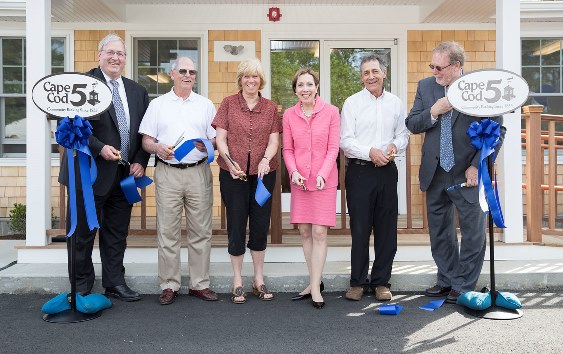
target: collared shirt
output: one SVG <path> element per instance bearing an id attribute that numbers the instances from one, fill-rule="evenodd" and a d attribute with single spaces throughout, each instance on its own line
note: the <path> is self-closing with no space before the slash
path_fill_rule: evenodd
<path id="1" fill-rule="evenodd" d="M 160 143 L 173 146 L 182 135 L 183 141 L 197 138 L 204 139 L 213 139 L 216 135 L 215 129 L 211 125 L 216 112 L 214 105 L 210 100 L 192 91 L 188 98 L 184 100 L 176 95 L 172 89 L 170 92 L 152 100 L 144 116 L 139 129 L 139 133 L 153 137 Z M 194 149 L 189 153 L 180 161 L 174 158 L 166 161 L 172 164 L 183 163 L 194 163 L 207 156 L 207 153 Z"/>
<path id="2" fill-rule="evenodd" d="M 343 106 L 341 114 L 341 129 L 340 146 L 347 157 L 370 161 L 369 153 L 371 148 L 379 149 L 386 152 L 389 144 L 393 143 L 397 148 L 397 154 L 403 153 L 407 146 L 410 133 L 405 125 L 406 108 L 398 97 L 389 92 L 384 91 L 380 97 L 373 96 L 365 87 L 363 90 L 347 98 Z"/>
<path id="3" fill-rule="evenodd" d="M 227 130 L 227 143 L 230 155 L 248 175 L 258 175 L 258 164 L 262 159 L 268 144 L 270 134 L 275 133 L 280 133 L 282 129 L 281 119 L 279 117 L 277 106 L 274 102 L 265 98 L 260 95 L 259 100 L 255 107 L 250 110 L 241 92 L 224 98 L 217 112 L 217 114 L 213 122 L 213 127 L 217 127 Z M 278 168 L 277 153 L 270 158 L 269 166 L 272 171 Z M 225 170 L 230 170 L 227 164 L 220 156 L 217 160 L 220 167 Z M 250 158 L 249 171 L 246 171 L 249 154 Z"/>
<path id="4" fill-rule="evenodd" d="M 117 80 L 114 80 L 118 82 L 118 92 L 122 102 L 126 118 L 126 123 L 127 121 L 128 128 L 130 128 L 130 116 L 128 104 L 127 97 L 123 82 L 121 75 Z M 113 80 L 108 76 L 101 70 L 107 84 L 112 92 L 113 94 L 113 85 L 109 82 Z"/>

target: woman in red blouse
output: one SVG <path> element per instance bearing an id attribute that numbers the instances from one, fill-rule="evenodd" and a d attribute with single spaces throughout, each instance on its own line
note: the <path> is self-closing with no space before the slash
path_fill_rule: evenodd
<path id="1" fill-rule="evenodd" d="M 263 277 L 263 267 L 271 214 L 271 197 L 261 206 L 255 201 L 255 193 L 259 177 L 271 194 L 274 187 L 278 165 L 277 152 L 279 145 L 279 135 L 282 129 L 276 103 L 261 96 L 260 91 L 265 85 L 264 74 L 260 61 L 256 59 L 248 59 L 239 64 L 237 75 L 238 93 L 224 98 L 212 123 L 217 132 L 216 141 L 219 154 L 217 161 L 220 168 L 219 176 L 221 195 L 227 211 L 228 248 L 233 269 L 233 281 L 232 302 L 239 304 L 244 303 L 246 299 L 241 274 L 245 248 L 247 223 L 249 223 L 249 236 L 247 246 L 251 252 L 254 268 L 253 293 L 261 300 L 268 301 L 273 299 L 273 295 L 265 285 Z"/>
<path id="2" fill-rule="evenodd" d="M 324 287 L 321 281 L 321 277 L 327 254 L 327 229 L 336 224 L 336 199 L 338 176 L 336 161 L 339 151 L 340 129 L 340 118 L 338 108 L 325 102 L 318 96 L 319 82 L 318 74 L 307 68 L 299 70 L 294 77 L 292 83 L 293 90 L 298 98 L 297 104 L 284 112 L 283 121 L 283 156 L 291 181 L 291 211 L 290 222 L 298 225 L 302 237 L 303 249 L 310 276 L 309 286 L 300 293 L 292 298 L 292 300 L 312 299 L 312 305 L 320 310 L 325 305 L 321 292 Z"/>

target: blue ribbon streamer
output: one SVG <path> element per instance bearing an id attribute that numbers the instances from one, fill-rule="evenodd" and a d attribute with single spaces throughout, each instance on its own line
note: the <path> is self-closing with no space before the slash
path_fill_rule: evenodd
<path id="1" fill-rule="evenodd" d="M 489 173 L 486 160 L 488 156 L 492 154 L 493 162 L 496 158 L 494 152 L 494 148 L 500 141 L 500 125 L 491 119 L 485 119 L 480 122 L 472 122 L 467 132 L 472 144 L 475 149 L 480 150 L 480 159 L 478 171 L 478 175 L 479 183 L 483 183 L 485 194 L 494 223 L 498 228 L 506 228 L 500 204 L 498 198 L 498 187 L 493 187 Z M 495 175 L 495 183 L 496 181 L 496 173 Z"/>
<path id="2" fill-rule="evenodd" d="M 135 178 L 133 174 L 131 174 L 120 182 L 121 187 L 127 200 L 131 204 L 137 203 L 143 199 L 138 192 L 138 188 L 144 188 L 151 184 L 154 181 L 146 175 L 140 176 L 142 177 Z"/>
<path id="3" fill-rule="evenodd" d="M 202 142 L 206 147 L 207 152 L 208 156 L 208 163 L 213 162 L 214 158 L 214 149 L 213 145 L 210 140 L 197 138 L 195 139 L 191 139 L 184 142 L 177 148 L 174 151 L 174 155 L 177 160 L 180 161 L 190 152 L 195 148 L 195 142 Z"/>
<path id="4" fill-rule="evenodd" d="M 264 184 L 262 178 L 258 178 L 257 181 L 257 185 L 255 193 L 255 199 L 257 203 L 262 207 L 271 196 L 271 194 L 267 189 Z"/>
<path id="5" fill-rule="evenodd" d="M 383 305 L 379 307 L 379 311 L 380 315 L 398 315 L 401 311 L 403 308 L 403 306 L 398 305 L 394 304 L 390 304 L 388 305 Z"/>
<path id="6" fill-rule="evenodd" d="M 89 122 L 80 116 L 76 115 L 72 121 L 68 116 L 60 121 L 55 132 L 57 143 L 66 148 L 67 156 L 69 186 L 68 187 L 70 203 L 69 207 L 71 219 L 71 225 L 67 237 L 72 236 L 76 230 L 77 220 L 75 172 L 74 160 L 75 152 L 78 157 L 79 169 L 81 180 L 82 192 L 86 217 L 89 229 L 99 228 L 94 199 L 92 185 L 95 181 L 97 177 L 97 168 L 92 155 L 88 146 L 88 139 L 92 134 L 92 128 Z"/>
<path id="7" fill-rule="evenodd" d="M 423 310 L 429 311 L 433 311 L 441 307 L 445 301 L 446 300 L 445 298 L 443 299 L 433 300 L 424 305 L 420 306 L 419 308 Z"/>

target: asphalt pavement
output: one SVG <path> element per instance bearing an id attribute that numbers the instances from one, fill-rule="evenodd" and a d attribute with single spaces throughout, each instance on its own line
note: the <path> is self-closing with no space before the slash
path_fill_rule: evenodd
<path id="1" fill-rule="evenodd" d="M 467 314 L 461 306 L 445 304 L 432 313 L 417 308 L 431 300 L 419 294 L 409 293 L 396 293 L 393 302 L 405 308 L 396 316 L 385 316 L 378 313 L 379 302 L 370 294 L 357 303 L 343 298 L 343 293 L 324 293 L 326 305 L 322 310 L 314 309 L 308 301 L 290 302 L 291 293 L 277 293 L 274 301 L 264 302 L 249 294 L 246 304 L 236 305 L 231 303 L 228 294 L 220 294 L 220 301 L 208 302 L 182 294 L 175 303 L 166 306 L 158 305 L 158 295 L 145 295 L 141 301 L 128 303 L 113 299 L 114 307 L 103 312 L 101 317 L 87 322 L 68 324 L 55 324 L 42 321 L 40 307 L 53 296 L 44 294 L 0 295 L 0 352 L 5 353 L 156 353 L 161 352 L 184 353 L 427 353 L 563 353 L 563 294 L 553 292 L 528 292 L 516 293 L 522 302 L 524 315 L 519 319 L 504 321 L 480 319 Z"/>

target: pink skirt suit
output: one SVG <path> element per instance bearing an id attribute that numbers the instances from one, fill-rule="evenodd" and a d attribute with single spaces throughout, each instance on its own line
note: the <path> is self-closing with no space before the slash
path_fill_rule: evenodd
<path id="1" fill-rule="evenodd" d="M 292 173 L 297 170 L 306 180 L 305 185 L 308 190 L 302 190 L 300 186 L 291 184 L 290 223 L 295 224 L 313 224 L 334 227 L 336 223 L 336 197 L 338 181 L 338 173 L 336 162 L 339 151 L 340 129 L 340 118 L 338 108 L 325 102 L 318 96 L 309 122 L 303 113 L 299 102 L 285 111 L 283 117 L 283 158 L 291 180 Z M 316 176 L 324 177 L 325 188 L 320 191 L 316 189 Z"/>

